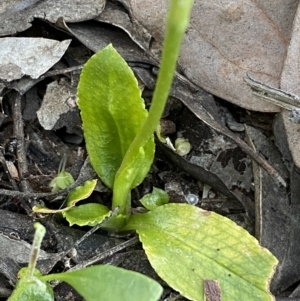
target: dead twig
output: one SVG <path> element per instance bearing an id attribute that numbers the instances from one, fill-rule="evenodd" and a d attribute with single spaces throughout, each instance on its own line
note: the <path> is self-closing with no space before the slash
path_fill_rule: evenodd
<path id="1" fill-rule="evenodd" d="M 122 243 L 103 252 L 75 266 L 68 271 L 73 271 L 81 269 L 88 266 L 92 265 L 101 261 L 106 258 L 111 256 L 116 253 L 130 246 L 132 246 L 138 243 L 139 241 L 138 237 L 137 236 L 132 238 L 127 241 Z"/>
<path id="2" fill-rule="evenodd" d="M 17 142 L 16 147 L 16 154 L 18 165 L 18 171 L 19 175 L 20 183 L 19 187 L 22 192 L 32 192 L 32 189 L 27 179 L 29 175 L 25 148 L 24 133 L 24 127 L 21 108 L 21 96 L 18 92 L 13 92 L 12 97 L 12 107 L 13 115 L 12 113 L 13 121 L 13 128 L 14 136 Z M 22 204 L 28 215 L 32 214 L 31 213 L 31 207 L 21 196 L 20 200 Z"/>
<path id="3" fill-rule="evenodd" d="M 262 98 L 269 102 L 288 110 L 297 109 L 295 108 L 300 108 L 300 99 L 298 96 L 291 93 L 286 92 L 282 90 L 271 87 L 265 84 L 263 84 L 257 81 L 252 78 L 247 74 L 247 76 L 244 80 L 251 88 L 253 92 L 252 93 L 257 96 Z"/>

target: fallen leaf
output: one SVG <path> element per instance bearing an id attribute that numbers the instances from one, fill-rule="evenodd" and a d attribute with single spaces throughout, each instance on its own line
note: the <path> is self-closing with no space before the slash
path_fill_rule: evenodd
<path id="1" fill-rule="evenodd" d="M 69 22 L 79 22 L 92 19 L 99 15 L 104 8 L 106 0 L 93 0 L 77 1 L 75 2 L 71 0 L 46 0 L 40 1 L 33 5 L 28 6 L 26 9 L 16 9 L 17 6 L 21 7 L 22 3 L 33 2 L 28 0 L 5 0 L 0 2 L 0 15 L 8 10 L 12 10 L 12 13 L 3 15 L 5 17 L 1 17 L 0 36 L 11 35 L 25 30 L 31 27 L 31 23 L 34 18 L 39 18 L 50 22 L 55 23 L 59 17 L 64 17 Z"/>
<path id="2" fill-rule="evenodd" d="M 0 257 L 3 258 L 8 257 L 13 259 L 19 263 L 28 263 L 30 255 L 31 248 L 30 244 L 23 240 L 19 240 L 15 237 L 9 237 L 5 236 L 0 233 Z M 51 258 L 52 255 L 42 250 L 40 250 L 40 255 L 39 259 L 47 259 Z"/>
<path id="3" fill-rule="evenodd" d="M 59 27 L 65 30 L 72 35 L 81 42 L 88 48 L 93 51 L 96 52 L 107 46 L 110 42 L 114 47 L 126 61 L 132 61 L 153 62 L 152 60 L 150 61 L 146 53 L 130 39 L 126 33 L 122 30 L 114 26 L 108 26 L 99 22 L 66 23 L 64 19 L 60 18 L 56 24 Z"/>
<path id="4" fill-rule="evenodd" d="M 80 117 L 78 108 L 76 102 L 76 88 L 71 86 L 67 80 L 63 79 L 58 83 L 56 80 L 48 85 L 42 104 L 40 108 L 37 112 L 37 116 L 40 123 L 42 127 L 46 130 L 56 130 L 65 126 L 68 133 L 75 133 L 79 132 Z M 67 115 L 71 115 L 71 118 L 67 118 Z"/>
<path id="5" fill-rule="evenodd" d="M 295 62 L 298 62 L 300 57 L 300 51 L 299 47 L 300 39 L 300 6 L 299 6 L 296 13 L 294 20 L 291 39 L 289 45 L 281 76 L 280 88 L 285 91 L 295 94 L 299 96 L 300 94 L 299 80 L 300 74 L 299 65 Z"/>
<path id="6" fill-rule="evenodd" d="M 185 75 L 193 82 L 211 93 L 247 109 L 266 112 L 278 112 L 279 108 L 252 95 L 251 90 L 243 80 L 247 72 L 251 72 L 256 79 L 271 86 L 278 87 L 285 57 L 294 15 L 299 1 L 295 0 L 281 1 L 273 1 L 267 0 L 263 1 L 243 0 L 234 1 L 222 0 L 217 1 L 196 0 L 192 12 L 190 24 L 185 37 L 179 61 Z M 164 29 L 164 22 L 167 9 L 168 1 L 155 0 L 150 2 L 142 0 L 128 0 L 128 5 L 131 9 L 132 17 L 142 24 L 153 36 L 158 42 L 162 41 Z"/>
<path id="7" fill-rule="evenodd" d="M 289 46 L 286 58 L 282 72 L 280 86 L 281 84 L 281 89 L 287 92 L 292 93 L 298 96 L 300 95 L 299 83 L 299 79 L 300 73 L 298 62 L 300 57 L 299 47 L 300 35 L 300 4 L 294 20 L 291 40 Z M 290 120 L 290 112 L 286 110 L 282 110 L 280 114 L 282 116 L 277 120 L 283 124 L 281 126 L 285 129 L 286 133 L 286 139 L 294 164 L 300 169 L 299 143 L 300 139 L 299 129 L 300 131 L 300 123 L 295 123 Z"/>
<path id="8" fill-rule="evenodd" d="M 56 63 L 60 60 L 70 44 L 71 40 L 67 40 L 60 42 L 59 41 L 41 38 L 15 38 L 9 37 L 0 39 L 0 79 L 10 81 L 19 79 L 25 75 L 28 75 L 33 78 L 37 78 L 51 68 Z"/>
<path id="9" fill-rule="evenodd" d="M 148 49 L 151 41 L 151 36 L 146 29 L 142 27 L 136 20 L 132 20 L 129 16 L 126 10 L 115 3 L 107 2 L 104 10 L 99 16 L 95 18 L 95 20 L 106 23 L 111 24 L 120 28 L 124 30 L 131 38 L 135 42 L 143 49 Z"/>

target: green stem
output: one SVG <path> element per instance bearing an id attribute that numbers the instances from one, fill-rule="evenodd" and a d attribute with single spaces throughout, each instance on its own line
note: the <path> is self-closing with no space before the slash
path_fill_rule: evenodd
<path id="1" fill-rule="evenodd" d="M 176 67 L 177 59 L 179 55 L 181 43 L 186 29 L 188 25 L 191 10 L 194 0 L 171 0 L 167 18 L 165 37 L 162 54 L 161 64 L 155 89 L 148 116 L 141 130 L 134 139 L 126 153 L 121 165 L 116 176 L 117 177 L 138 155 L 140 148 L 144 146 L 156 129 L 166 104 Z M 117 206 L 121 207 L 120 211 L 125 210 L 126 202 L 130 189 L 130 185 L 125 185 L 127 186 L 118 188 L 116 184 L 114 187 L 113 208 Z"/>
<path id="2" fill-rule="evenodd" d="M 34 223 L 35 233 L 31 251 L 31 255 L 30 260 L 28 266 L 27 274 L 29 278 L 32 278 L 33 277 L 39 253 L 41 244 L 46 231 L 44 226 L 39 223 Z"/>

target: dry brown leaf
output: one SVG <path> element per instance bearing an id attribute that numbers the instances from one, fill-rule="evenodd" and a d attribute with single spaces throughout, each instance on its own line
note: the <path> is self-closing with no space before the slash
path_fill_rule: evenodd
<path id="1" fill-rule="evenodd" d="M 284 67 L 281 74 L 281 80 L 280 85 L 282 90 L 295 94 L 299 96 L 300 94 L 299 82 L 300 72 L 299 66 L 300 54 L 299 48 L 300 36 L 300 6 L 299 4 L 294 20 L 292 32 L 292 35 L 288 49 L 287 55 L 284 63 Z M 294 164 L 300 169 L 299 143 L 300 139 L 300 124 L 294 123 L 290 120 L 290 112 L 286 110 L 282 110 L 281 115 L 280 121 L 282 122 L 282 126 L 286 132 L 286 140 L 293 159 Z"/>
<path id="2" fill-rule="evenodd" d="M 95 20 L 106 23 L 111 24 L 118 27 L 122 29 L 130 36 L 133 41 L 139 45 L 143 49 L 148 51 L 150 43 L 151 39 L 151 35 L 137 22 L 134 22 L 134 20 L 131 20 L 127 12 L 123 7 L 121 7 L 115 3 L 107 2 L 104 10 L 99 17 L 95 18 Z"/>
<path id="3" fill-rule="evenodd" d="M 74 2 L 73 0 L 41 0 L 34 4 L 29 6 L 23 10 L 22 5 L 28 2 L 35 2 L 31 0 L 0 0 L 0 14 L 1 18 L 0 27 L 0 36 L 10 35 L 27 29 L 31 26 L 30 22 L 32 22 L 34 18 L 39 18 L 44 19 L 54 24 L 60 16 L 69 22 L 79 22 L 92 19 L 99 15 L 104 8 L 106 0 L 92 0 L 78 1 Z"/>
<path id="4" fill-rule="evenodd" d="M 51 68 L 54 64 L 58 62 L 67 49 L 71 41 L 72 40 L 66 40 L 61 42 L 54 40 L 39 38 L 15 38 L 10 37 L 6 38 L 0 38 L 0 79 L 8 81 L 19 79 L 23 76 L 28 75 L 33 78 L 37 78 Z"/>
<path id="5" fill-rule="evenodd" d="M 216 1 L 202 0 L 195 0 L 191 18 L 191 22 L 184 41 L 179 62 L 186 76 L 195 83 L 211 93 L 247 109 L 268 112 L 276 112 L 280 109 L 273 104 L 268 103 L 252 95 L 251 90 L 243 80 L 247 72 L 251 73 L 255 79 L 275 87 L 279 87 L 279 82 L 289 40 L 294 15 L 299 1 L 295 0 L 262 0 L 258 1 L 250 0 L 239 0 L 235 1 L 223 0 Z M 164 29 L 164 23 L 168 0 L 154 0 L 150 2 L 143 0 L 127 0 L 133 17 L 150 31 L 156 40 L 162 41 Z"/>
<path id="6" fill-rule="evenodd" d="M 299 6 L 296 13 L 294 20 L 292 32 L 292 36 L 289 44 L 286 58 L 284 64 L 281 76 L 280 88 L 285 91 L 300 96 L 300 85 L 299 87 L 300 75 L 299 61 L 300 59 L 300 50 L 299 46 L 300 42 L 300 6 Z"/>
<path id="7" fill-rule="evenodd" d="M 117 50 L 126 61 L 138 61 L 146 63 L 152 63 L 153 61 L 149 59 L 147 55 L 138 45 L 134 43 L 124 31 L 116 27 L 111 26 L 107 26 L 99 22 L 92 22 L 70 23 L 67 24 L 63 18 L 60 18 L 56 24 L 57 27 L 61 28 L 69 33 L 75 37 L 81 42 L 88 48 L 93 51 L 96 52 L 105 47 L 111 43 Z"/>
<path id="8" fill-rule="evenodd" d="M 62 116 L 70 111 L 74 111 L 73 121 L 80 122 L 79 113 L 76 104 L 76 88 L 72 87 L 66 79 L 62 79 L 59 83 L 56 80 L 48 85 L 42 104 L 40 108 L 37 112 L 37 116 L 40 123 L 43 128 L 47 130 L 52 130 Z M 72 126 L 65 117 L 63 121 L 66 123 L 62 124 L 67 128 Z M 77 119 L 75 115 L 78 115 Z"/>

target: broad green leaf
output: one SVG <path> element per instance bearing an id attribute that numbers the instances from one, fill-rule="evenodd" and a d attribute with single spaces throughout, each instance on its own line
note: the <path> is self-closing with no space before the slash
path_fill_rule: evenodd
<path id="1" fill-rule="evenodd" d="M 60 209 L 50 209 L 44 206 L 34 206 L 33 208 L 33 212 L 53 214 L 57 213 L 61 213 L 69 210 L 73 207 L 74 207 L 76 203 L 89 197 L 92 193 L 97 183 L 97 180 L 90 180 L 92 181 L 87 181 L 82 185 L 75 188 L 75 189 L 71 191 L 67 199 L 67 207 Z"/>
<path id="2" fill-rule="evenodd" d="M 50 183 L 49 185 L 52 189 L 52 192 L 56 192 L 58 191 L 66 188 L 74 183 L 74 179 L 72 175 L 69 173 L 65 171 L 61 171 Z"/>
<path id="3" fill-rule="evenodd" d="M 8 301 L 54 301 L 54 295 L 53 291 L 51 287 L 48 283 L 42 281 L 37 277 L 41 277 L 41 273 L 36 270 L 34 277 L 26 277 L 27 268 L 20 269 L 19 276 L 21 279 L 17 283 L 15 288 L 12 294 L 8 299 Z"/>
<path id="4" fill-rule="evenodd" d="M 269 282 L 274 272 L 277 260 L 268 250 L 260 246 L 257 240 L 246 231 L 230 220 L 213 212 L 209 212 L 187 204 L 167 204 L 145 214 L 131 216 L 124 230 L 131 230 L 136 229 L 151 264 L 161 278 L 165 280 L 170 286 L 189 299 L 199 301 L 204 301 L 203 281 L 208 280 L 218 280 L 222 293 L 221 301 L 238 301 L 242 300 L 253 301 L 268 301 L 275 300 L 269 291 Z"/>
<path id="5" fill-rule="evenodd" d="M 140 201 L 144 207 L 148 209 L 149 210 L 153 210 L 159 206 L 161 206 L 168 203 L 169 201 L 169 197 L 167 193 L 165 191 L 158 188 L 154 187 L 152 193 L 147 194 L 140 199 Z"/>
<path id="6" fill-rule="evenodd" d="M 154 280 L 141 274 L 112 266 L 106 266 L 95 266 L 72 272 L 47 275 L 42 277 L 43 281 L 55 280 L 61 280 L 66 282 L 74 288 L 88 301 L 155 301 L 159 300 L 163 290 L 161 286 Z"/>
<path id="7" fill-rule="evenodd" d="M 110 210 L 105 206 L 100 204 L 92 203 L 88 203 L 90 204 L 86 204 L 74 207 L 71 208 L 67 211 L 62 212 L 63 216 L 64 216 L 71 226 L 75 224 L 81 226 L 94 226 L 101 222 L 105 217 L 109 216 L 110 212 Z"/>
<path id="8" fill-rule="evenodd" d="M 111 188 L 113 187 L 115 176 L 120 166 L 124 156 L 129 146 L 147 118 L 148 113 L 145 107 L 137 81 L 132 71 L 124 60 L 111 45 L 108 46 L 91 57 L 85 65 L 82 71 L 78 87 L 78 103 L 81 113 L 87 150 L 93 167 L 104 183 Z M 144 147 L 144 155 L 140 164 L 140 169 L 133 179 L 128 179 L 132 184 L 129 186 L 134 187 L 141 183 L 148 172 L 152 163 L 154 156 L 154 140 L 152 136 Z"/>

